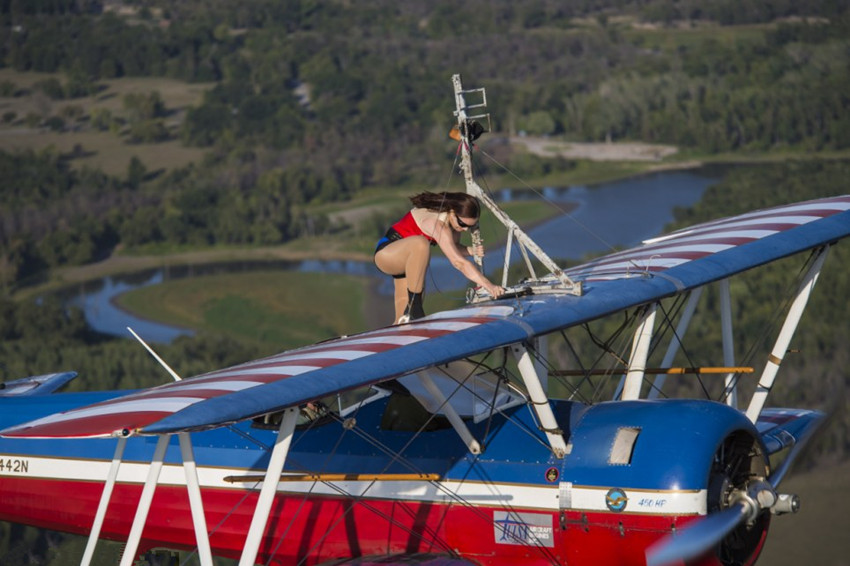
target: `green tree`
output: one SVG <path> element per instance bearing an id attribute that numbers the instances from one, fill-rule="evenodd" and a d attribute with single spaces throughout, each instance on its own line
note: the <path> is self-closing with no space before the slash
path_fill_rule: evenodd
<path id="1" fill-rule="evenodd" d="M 90 112 L 90 123 L 93 128 L 100 131 L 108 131 L 112 125 L 113 119 L 112 112 L 107 108 L 92 108 Z"/>
<path id="2" fill-rule="evenodd" d="M 225 104 L 205 104 L 199 107 L 190 109 L 181 128 L 181 139 L 188 145 L 207 147 L 212 146 L 231 126 L 231 111 Z"/>
<path id="3" fill-rule="evenodd" d="M 147 173 L 147 169 L 143 162 L 138 157 L 134 155 L 131 159 L 128 165 L 127 176 L 127 185 L 133 189 L 138 189 Z"/>
<path id="4" fill-rule="evenodd" d="M 150 120 L 139 120 L 131 123 L 129 131 L 129 141 L 136 143 L 154 143 L 164 141 L 170 138 L 170 133 L 163 120 L 156 119 Z"/>

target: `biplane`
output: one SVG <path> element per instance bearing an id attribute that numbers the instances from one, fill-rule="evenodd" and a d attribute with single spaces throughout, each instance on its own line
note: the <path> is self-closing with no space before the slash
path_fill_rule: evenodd
<path id="1" fill-rule="evenodd" d="M 461 168 L 467 185 L 508 229 L 508 246 L 517 246 L 531 273 L 497 300 L 472 290 L 466 305 L 406 323 L 341 337 L 208 373 L 139 391 L 56 393 L 75 374 L 68 372 L 8 381 L 0 396 L 0 519 L 89 536 L 81 564 L 90 564 L 99 538 L 126 542 L 122 566 L 152 548 L 191 550 L 203 566 L 213 564 L 213 556 L 239 559 L 239 564 L 325 564 L 535 565 L 754 564 L 774 516 L 797 511 L 799 497 L 778 491 L 788 469 L 825 416 L 816 410 L 767 408 L 766 400 L 831 246 L 850 234 L 850 195 L 760 210 L 683 229 L 567 269 L 560 269 L 479 187 L 472 174 L 471 156 L 487 103 L 483 89 L 464 90 L 458 75 L 453 77 Z M 803 264 L 780 330 L 746 403 L 740 384 L 748 369 L 735 367 L 729 278 L 791 255 Z M 722 365 L 700 368 L 673 367 L 705 288 L 718 293 L 723 336 Z M 603 352 L 589 364 L 575 352 L 568 332 L 612 316 L 623 319 L 624 353 L 606 369 L 598 366 L 613 356 L 609 342 L 598 341 Z M 718 398 L 668 397 L 669 375 L 691 371 L 716 382 L 723 392 Z M 651 353 L 664 351 L 659 367 L 648 367 Z"/>

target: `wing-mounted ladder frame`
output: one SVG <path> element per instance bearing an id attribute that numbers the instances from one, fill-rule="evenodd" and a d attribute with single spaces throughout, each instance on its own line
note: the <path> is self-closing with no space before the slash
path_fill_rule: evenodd
<path id="1" fill-rule="evenodd" d="M 564 272 L 481 188 L 474 179 L 471 159 L 472 143 L 469 128 L 473 120 L 480 118 L 489 118 L 489 114 L 484 113 L 472 115 L 468 115 L 467 111 L 486 108 L 486 92 L 483 88 L 464 90 L 459 73 L 452 76 L 456 105 L 455 115 L 457 119 L 460 140 L 461 162 L 467 193 L 479 199 L 508 230 L 508 240 L 506 251 L 504 278 L 507 278 L 507 268 L 512 240 L 516 239 L 528 267 L 533 280 L 537 280 L 528 254 L 529 252 L 541 262 L 552 274 L 559 283 L 555 289 L 550 284 L 546 286 L 548 290 L 554 290 L 575 295 L 581 295 L 582 291 L 581 283 L 572 281 Z M 480 93 L 483 101 L 477 104 L 467 105 L 464 94 Z M 479 241 L 480 235 L 476 235 L 477 230 L 473 235 L 473 241 Z M 476 261 L 480 267 L 481 261 L 476 257 Z"/>

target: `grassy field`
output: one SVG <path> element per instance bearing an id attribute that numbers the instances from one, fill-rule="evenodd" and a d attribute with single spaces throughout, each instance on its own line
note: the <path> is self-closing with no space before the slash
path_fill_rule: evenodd
<path id="1" fill-rule="evenodd" d="M 161 143 L 129 144 L 123 132 L 97 131 L 90 127 L 90 117 L 93 110 L 107 109 L 117 118 L 125 118 L 124 95 L 159 93 L 167 112 L 164 124 L 175 136 L 188 107 L 198 103 L 211 84 L 191 83 L 163 78 L 128 78 L 99 81 L 100 90 L 96 95 L 67 100 L 51 100 L 34 86 L 39 82 L 52 77 L 64 83 L 64 75 L 29 72 L 19 72 L 6 68 L 0 70 L 0 84 L 11 84 L 14 88 L 14 96 L 0 96 L 0 116 L 13 112 L 14 119 L 0 123 L 0 150 L 41 149 L 52 147 L 62 155 L 77 154 L 70 160 L 74 165 L 94 167 L 110 174 L 124 176 L 132 156 L 138 157 L 151 172 L 178 167 L 199 160 L 203 154 L 202 149 L 185 147 L 175 139 Z M 26 122 L 27 115 L 32 114 L 44 118 L 66 114 L 70 111 L 78 113 L 76 121 L 66 120 L 67 131 L 57 132 L 44 127 L 29 127 Z"/>
<path id="2" fill-rule="evenodd" d="M 118 300 L 119 305 L 143 317 L 198 330 L 227 334 L 259 345 L 268 352 L 301 346 L 341 335 L 367 330 L 370 318 L 384 314 L 386 325 L 393 315 L 384 313 L 379 306 L 372 306 L 367 294 L 369 281 L 361 278 L 331 274 L 278 271 L 262 271 L 248 274 L 227 274 L 183 279 L 138 289 L 120 296 Z"/>

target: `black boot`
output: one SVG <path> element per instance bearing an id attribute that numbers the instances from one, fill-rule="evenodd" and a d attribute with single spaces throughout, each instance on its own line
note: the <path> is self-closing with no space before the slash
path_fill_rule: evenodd
<path id="1" fill-rule="evenodd" d="M 408 320 L 413 320 L 425 317 L 423 305 L 423 297 L 422 299 L 423 292 L 415 293 L 408 290 L 408 303 L 405 309 L 404 314 L 408 316 Z"/>

